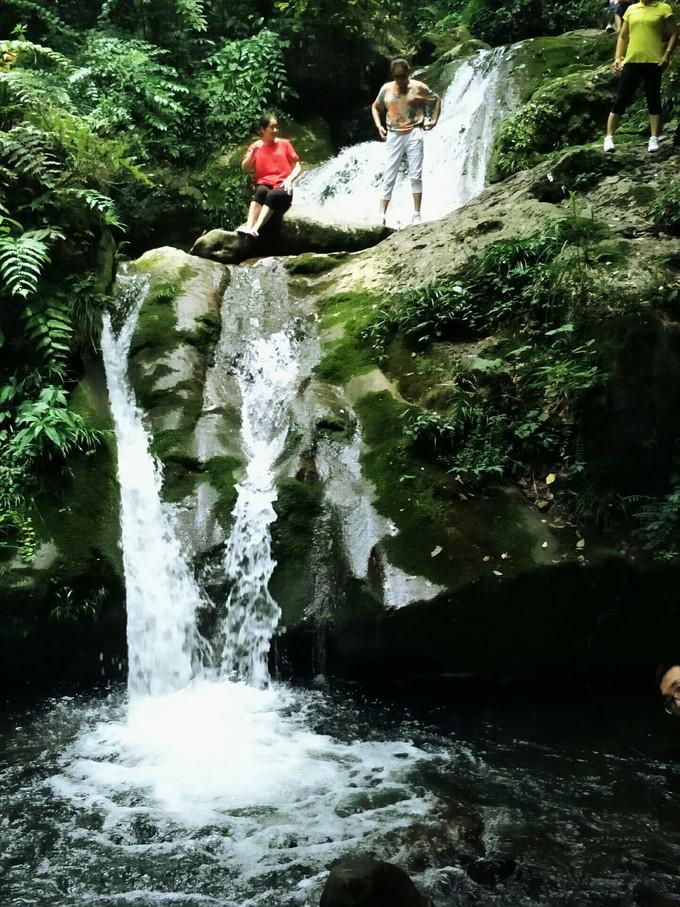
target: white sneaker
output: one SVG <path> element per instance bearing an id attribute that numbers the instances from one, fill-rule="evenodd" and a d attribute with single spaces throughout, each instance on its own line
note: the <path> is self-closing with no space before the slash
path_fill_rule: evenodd
<path id="1" fill-rule="evenodd" d="M 422 217 L 420 212 L 413 212 L 411 220 L 411 225 L 423 223 L 422 222 Z"/>
<path id="2" fill-rule="evenodd" d="M 648 144 L 648 152 L 654 153 L 659 151 L 659 142 L 657 136 L 650 136 Z"/>
<path id="3" fill-rule="evenodd" d="M 615 148 L 613 136 L 607 134 L 604 139 L 603 150 L 606 152 L 614 152 Z"/>

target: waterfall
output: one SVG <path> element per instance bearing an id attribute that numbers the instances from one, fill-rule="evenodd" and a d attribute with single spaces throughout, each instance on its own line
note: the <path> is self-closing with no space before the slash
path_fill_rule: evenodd
<path id="1" fill-rule="evenodd" d="M 219 399 L 220 385 L 232 371 L 241 400 L 241 445 L 246 475 L 236 486 L 237 498 L 233 513 L 234 523 L 225 547 L 224 572 L 231 585 L 220 636 L 222 676 L 244 680 L 257 687 L 267 686 L 268 678 L 267 654 L 281 611 L 269 592 L 268 585 L 276 564 L 271 555 L 270 526 L 276 518 L 273 504 L 276 498 L 275 466 L 284 449 L 290 418 L 290 409 L 300 376 L 300 350 L 292 335 L 294 323 L 289 310 L 286 273 L 279 263 L 265 259 L 253 268 L 235 270 L 223 302 L 222 331 L 207 396 L 208 400 Z"/>
<path id="2" fill-rule="evenodd" d="M 249 340 L 237 379 L 242 397 L 242 441 L 247 460 L 246 477 L 237 486 L 237 500 L 234 512 L 235 521 L 227 546 L 225 565 L 226 574 L 233 584 L 228 598 L 223 655 L 223 670 L 229 675 L 244 679 L 256 686 L 264 686 L 268 679 L 267 656 L 272 636 L 281 612 L 267 588 L 275 566 L 271 553 L 270 524 L 277 518 L 273 506 L 276 495 L 274 464 L 282 452 L 286 436 L 290 402 L 296 388 L 297 364 L 294 345 L 286 333 L 278 332 L 272 335 Z"/>
<path id="3" fill-rule="evenodd" d="M 119 276 L 118 283 L 120 310 L 129 312 L 119 331 L 114 332 L 109 315 L 105 315 L 101 342 L 118 451 L 118 476 L 120 488 L 122 545 L 126 587 L 129 669 L 128 686 L 131 694 L 160 694 L 185 687 L 200 670 L 201 655 L 208 647 L 196 630 L 196 609 L 206 604 L 184 558 L 172 521 L 171 513 L 161 502 L 162 473 L 149 450 L 149 436 L 128 381 L 128 356 L 139 313 L 149 286 L 138 278 Z"/>
<path id="4" fill-rule="evenodd" d="M 500 99 L 503 64 L 508 51 L 505 47 L 488 51 L 480 51 L 460 63 L 453 79 L 443 96 L 441 116 L 437 128 L 425 134 L 422 213 L 424 221 L 437 219 L 466 203 L 483 188 L 495 133 L 502 114 Z M 314 217 L 336 221 L 376 221 L 384 156 L 384 143 L 372 140 L 344 149 L 335 158 L 304 174 L 297 183 L 295 204 Z M 388 224 L 393 225 L 408 223 L 412 209 L 410 185 L 403 171 L 399 177 L 388 212 Z"/>

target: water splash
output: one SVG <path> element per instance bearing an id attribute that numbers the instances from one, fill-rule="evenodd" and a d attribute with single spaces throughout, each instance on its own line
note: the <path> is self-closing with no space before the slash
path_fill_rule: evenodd
<path id="1" fill-rule="evenodd" d="M 128 355 L 141 308 L 148 291 L 147 282 L 123 275 L 118 278 L 120 309 L 129 312 L 118 333 L 113 330 L 110 316 L 105 315 L 102 337 L 102 349 L 118 450 L 118 475 L 121 499 L 121 529 L 126 588 L 127 628 L 129 665 L 128 685 L 131 694 L 159 694 L 183 688 L 201 671 L 201 660 L 208 647 L 196 630 L 196 609 L 206 604 L 184 558 L 172 521 L 171 512 L 161 503 L 162 474 L 149 449 L 149 436 L 128 379 Z"/>
<path id="2" fill-rule="evenodd" d="M 287 333 L 279 332 L 267 338 L 258 338 L 250 342 L 242 361 L 238 379 L 242 400 L 242 437 L 247 466 L 245 479 L 237 485 L 237 500 L 234 511 L 234 525 L 228 542 L 225 566 L 227 576 L 233 583 L 228 599 L 223 654 L 223 671 L 260 687 L 268 682 L 267 656 L 271 639 L 282 612 L 267 588 L 276 563 L 271 556 L 270 524 L 277 518 L 273 505 L 276 496 L 274 465 L 282 452 L 287 434 L 290 402 L 296 390 L 297 364 L 294 345 Z"/>
<path id="3" fill-rule="evenodd" d="M 437 128 L 425 134 L 425 155 L 423 175 L 423 220 L 440 218 L 470 200 L 484 188 L 487 167 L 495 134 L 502 112 L 499 98 L 507 48 L 498 48 L 491 51 L 481 51 L 461 62 L 450 85 L 443 96 L 441 116 Z M 341 222 L 376 222 L 384 156 L 384 143 L 375 141 L 362 143 L 342 150 L 337 157 L 306 173 L 299 179 L 295 203 L 315 217 Z M 412 209 L 411 189 L 403 172 L 398 179 L 389 209 L 388 220 L 390 225 L 408 223 Z"/>

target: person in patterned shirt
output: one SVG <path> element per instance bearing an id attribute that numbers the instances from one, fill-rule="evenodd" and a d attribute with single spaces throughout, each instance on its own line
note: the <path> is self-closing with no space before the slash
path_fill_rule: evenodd
<path id="1" fill-rule="evenodd" d="M 437 125 L 442 104 L 439 96 L 421 81 L 410 78 L 410 67 L 406 59 L 398 58 L 392 61 L 390 69 L 393 81 L 383 84 L 372 106 L 372 116 L 381 139 L 386 141 L 386 160 L 380 205 L 380 211 L 384 222 L 401 161 L 406 155 L 413 198 L 414 210 L 412 223 L 419 223 L 421 219 L 423 146 L 423 132 Z M 382 120 L 384 114 L 386 122 L 384 126 Z"/>

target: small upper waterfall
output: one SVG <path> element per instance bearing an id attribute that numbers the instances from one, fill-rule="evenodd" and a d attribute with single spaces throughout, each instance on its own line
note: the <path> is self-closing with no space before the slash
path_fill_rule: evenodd
<path id="1" fill-rule="evenodd" d="M 480 52 L 460 62 L 453 79 L 443 96 L 441 117 L 436 128 L 425 134 L 422 213 L 425 220 L 437 219 L 462 205 L 481 191 L 485 182 L 487 166 L 497 126 L 502 115 L 502 106 L 499 102 L 507 47 Z M 384 143 L 372 141 L 346 148 L 333 159 L 306 173 L 299 180 L 295 202 L 315 217 L 337 221 L 376 221 L 384 155 Z M 412 210 L 411 189 L 405 174 L 401 172 L 388 211 L 388 222 L 392 225 L 408 222 Z"/>
<path id="2" fill-rule="evenodd" d="M 122 311 L 129 312 L 120 330 L 115 334 L 109 315 L 105 316 L 101 343 L 118 448 L 118 474 L 120 487 L 122 540 L 127 600 L 127 624 L 130 692 L 158 694 L 182 688 L 195 676 L 205 644 L 196 630 L 196 610 L 205 603 L 184 557 L 173 526 L 170 511 L 161 503 L 162 474 L 149 449 L 149 436 L 128 381 L 128 352 L 148 286 L 138 278 L 120 276 L 118 280 Z"/>

